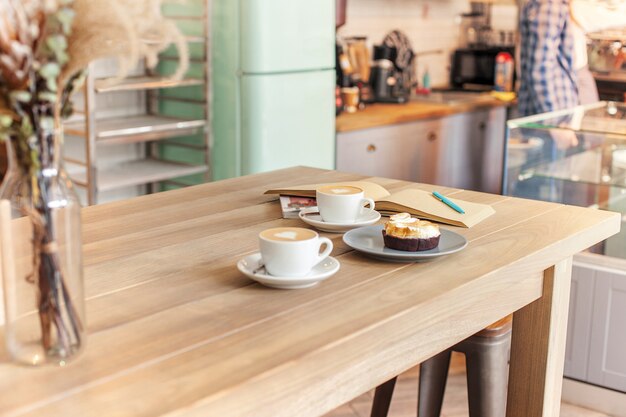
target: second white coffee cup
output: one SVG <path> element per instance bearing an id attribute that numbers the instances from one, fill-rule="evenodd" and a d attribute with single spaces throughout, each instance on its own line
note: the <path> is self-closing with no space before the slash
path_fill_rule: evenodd
<path id="1" fill-rule="evenodd" d="M 375 203 L 372 199 L 364 197 L 364 191 L 360 188 L 352 186 L 336 185 L 329 185 L 321 187 L 316 190 L 316 196 L 317 204 L 321 217 L 324 222 L 345 224 L 350 223 L 355 223 L 360 216 L 364 213 L 366 203 L 372 211 L 375 207 Z"/>
<path id="2" fill-rule="evenodd" d="M 328 257 L 333 249 L 333 243 L 328 239 L 320 236 L 314 231 L 306 228 L 286 227 L 267 229 L 259 234 L 259 241 L 261 256 L 267 272 L 271 275 L 281 277 L 293 277 L 304 276 L 309 273 L 314 266 Z M 324 251 L 320 253 L 322 245 L 326 245 Z"/>

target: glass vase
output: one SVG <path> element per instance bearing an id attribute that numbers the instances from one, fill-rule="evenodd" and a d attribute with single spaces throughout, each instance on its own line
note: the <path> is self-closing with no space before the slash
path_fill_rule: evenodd
<path id="1" fill-rule="evenodd" d="M 64 365 L 80 352 L 85 342 L 85 324 L 81 234 L 81 216 L 80 205 L 71 182 L 63 169 L 61 158 L 62 131 L 48 131 L 35 129 L 36 133 L 26 141 L 13 138 L 6 143 L 9 160 L 9 169 L 0 190 L 0 249 L 4 296 L 5 343 L 12 359 L 23 364 L 36 365 L 50 363 Z"/>

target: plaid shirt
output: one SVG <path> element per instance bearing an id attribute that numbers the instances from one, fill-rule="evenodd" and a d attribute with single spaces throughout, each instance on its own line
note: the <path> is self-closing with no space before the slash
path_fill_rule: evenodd
<path id="1" fill-rule="evenodd" d="M 521 37 L 520 52 L 521 73 L 518 100 L 519 111 L 521 115 L 529 115 L 570 108 L 578 105 L 578 95 L 575 72 L 573 65 L 573 38 L 570 21 L 568 0 L 529 0 L 522 10 L 520 21 L 520 33 Z"/>

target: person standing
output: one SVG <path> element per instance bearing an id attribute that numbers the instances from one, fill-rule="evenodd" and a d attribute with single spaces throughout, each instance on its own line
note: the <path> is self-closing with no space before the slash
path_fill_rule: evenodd
<path id="1" fill-rule="evenodd" d="M 522 117 L 574 108 L 579 105 L 579 99 L 576 72 L 574 65 L 574 41 L 569 0 L 528 0 L 520 9 L 520 41 L 519 46 L 520 66 L 518 100 L 518 112 Z M 541 155 L 531 163 L 551 163 L 570 150 L 579 146 L 578 136 L 570 129 L 556 129 L 544 130 L 538 129 L 532 134 L 543 143 Z M 560 183 L 548 178 L 535 177 L 528 181 L 522 181 L 515 186 L 515 195 L 530 198 L 536 198 L 558 202 L 563 188 Z"/>
<path id="2" fill-rule="evenodd" d="M 518 96 L 518 109 L 521 116 L 525 116 L 571 108 L 579 104 L 576 71 L 574 67 L 574 41 L 568 0 L 530 0 L 521 8 L 520 19 L 520 86 Z"/>
<path id="3" fill-rule="evenodd" d="M 579 104 L 584 105 L 594 103 L 599 101 L 599 96 L 597 86 L 592 74 L 588 66 L 587 44 L 586 31 L 575 17 L 572 8 L 571 10 L 572 30 L 574 42 L 574 68 L 576 72 L 578 93 L 579 97 Z"/>
<path id="4" fill-rule="evenodd" d="M 588 67 L 587 38 L 586 34 L 599 31 L 626 27 L 626 2 L 610 0 L 570 0 L 570 8 L 574 41 L 574 67 L 577 72 L 579 99 L 580 104 L 584 105 L 599 101 L 597 86 L 592 74 Z"/>

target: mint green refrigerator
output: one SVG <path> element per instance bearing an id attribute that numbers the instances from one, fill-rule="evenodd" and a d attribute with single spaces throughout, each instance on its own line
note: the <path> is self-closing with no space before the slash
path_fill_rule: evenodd
<path id="1" fill-rule="evenodd" d="M 215 180 L 300 165 L 332 169 L 335 162 L 335 105 L 334 96 L 335 74 L 335 0 L 214 0 L 212 26 L 212 75 L 213 85 L 212 118 L 213 137 L 212 152 L 212 176 Z"/>

